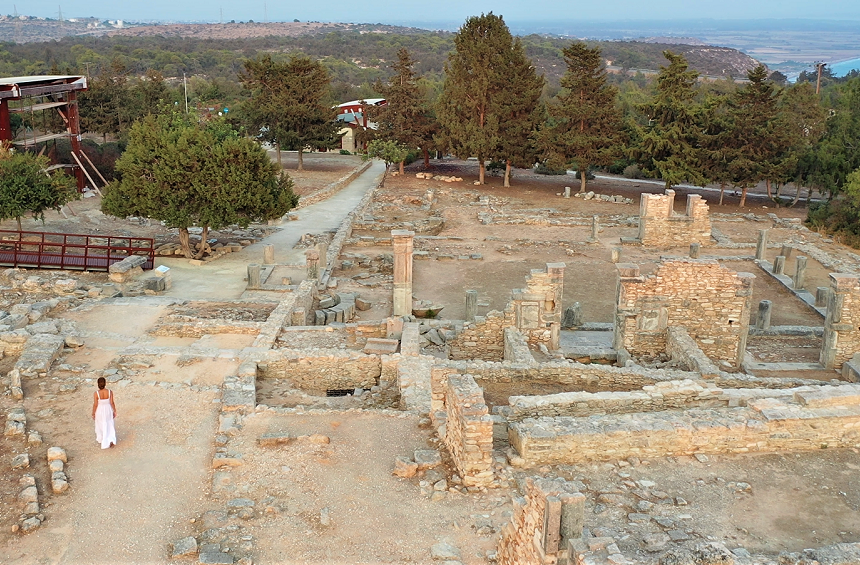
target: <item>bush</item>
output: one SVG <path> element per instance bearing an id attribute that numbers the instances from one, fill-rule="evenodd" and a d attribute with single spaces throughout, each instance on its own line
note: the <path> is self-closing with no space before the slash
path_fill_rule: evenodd
<path id="1" fill-rule="evenodd" d="M 642 172 L 636 164 L 631 164 L 623 169 L 623 177 L 630 179 L 639 179 L 643 178 Z"/>
<path id="2" fill-rule="evenodd" d="M 501 172 L 505 169 L 505 163 L 501 161 L 492 161 L 486 165 L 486 169 L 488 173 L 492 175 L 497 174 Z"/>
<path id="3" fill-rule="evenodd" d="M 339 154 L 342 155 L 351 155 L 351 152 L 348 150 L 344 149 L 340 149 Z"/>
<path id="4" fill-rule="evenodd" d="M 586 180 L 593 180 L 596 178 L 595 177 L 594 173 L 590 170 L 588 170 L 586 174 Z M 581 171 L 577 171 L 575 177 L 576 179 L 581 180 L 582 176 L 581 175 Z"/>
<path id="5" fill-rule="evenodd" d="M 564 175 L 568 173 L 565 168 L 558 169 L 554 169 L 548 166 L 544 163 L 540 163 L 534 169 L 535 173 L 545 175 Z"/>

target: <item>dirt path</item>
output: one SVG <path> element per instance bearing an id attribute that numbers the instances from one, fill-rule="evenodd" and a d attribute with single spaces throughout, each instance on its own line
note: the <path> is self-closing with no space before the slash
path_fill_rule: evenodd
<path id="1" fill-rule="evenodd" d="M 67 470 L 71 487 L 65 495 L 49 495 L 49 477 L 42 452 L 35 466 L 40 472 L 37 477 L 47 521 L 35 534 L 10 538 L 5 550 L 7 557 L 2 563 L 15 564 L 156 563 L 166 559 L 168 541 L 181 531 L 205 500 L 212 447 L 211 439 L 215 426 L 217 405 L 212 403 L 212 394 L 179 389 L 165 389 L 148 385 L 132 385 L 116 389 L 118 443 L 114 449 L 102 450 L 96 443 L 89 411 L 94 387 L 82 389 L 53 404 L 55 411 L 49 422 L 34 422 L 34 428 L 42 431 L 46 446 L 57 445 L 64 447 L 69 455 Z M 36 395 L 25 402 L 29 414 L 47 405 Z"/>

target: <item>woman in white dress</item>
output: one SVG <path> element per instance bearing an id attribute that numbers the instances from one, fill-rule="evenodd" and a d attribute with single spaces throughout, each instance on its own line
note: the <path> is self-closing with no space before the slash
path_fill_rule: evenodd
<path id="1" fill-rule="evenodd" d="M 97 442 L 101 444 L 102 449 L 113 447 L 116 443 L 116 435 L 114 423 L 116 416 L 116 410 L 112 393 L 110 390 L 105 388 L 106 382 L 104 377 L 100 377 L 97 382 L 99 390 L 94 393 L 94 401 L 93 405 L 92 416 L 95 422 L 95 429 Z"/>

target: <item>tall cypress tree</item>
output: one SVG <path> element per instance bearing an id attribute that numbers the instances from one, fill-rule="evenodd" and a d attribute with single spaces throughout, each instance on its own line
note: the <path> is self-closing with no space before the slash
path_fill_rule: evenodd
<path id="1" fill-rule="evenodd" d="M 573 161 L 580 172 L 581 180 L 580 192 L 585 192 L 588 171 L 591 166 L 608 166 L 621 154 L 622 130 L 622 115 L 616 104 L 617 90 L 608 84 L 599 47 L 589 48 L 583 43 L 574 43 L 562 50 L 568 69 L 560 83 L 564 90 L 558 97 L 558 103 L 549 105 L 549 123 L 539 131 L 538 137 L 543 153 L 554 168 L 559 168 Z"/>
<path id="2" fill-rule="evenodd" d="M 435 125 L 430 111 L 424 103 L 422 94 L 417 84 L 413 68 L 415 63 L 407 49 L 401 48 L 398 52 L 398 60 L 390 66 L 395 72 L 387 84 L 378 81 L 374 87 L 386 101 L 385 106 L 368 106 L 366 110 L 369 120 L 378 124 L 375 137 L 392 141 L 409 148 L 417 148 L 422 151 L 425 161 L 425 168 L 429 163 L 429 151 L 432 144 Z M 404 162 L 400 160 L 400 173 L 403 174 Z"/>
<path id="3" fill-rule="evenodd" d="M 649 123 L 639 131 L 640 145 L 632 151 L 646 171 L 663 179 L 667 189 L 685 181 L 701 185 L 707 183 L 702 170 L 698 117 L 699 109 L 695 101 L 698 73 L 688 70 L 688 63 L 683 56 L 666 50 L 663 55 L 669 62 L 668 67 L 661 67 L 657 80 L 657 91 L 652 100 L 640 109 Z"/>
<path id="4" fill-rule="evenodd" d="M 545 119 L 545 110 L 540 100 L 545 81 L 543 75 L 538 75 L 534 66 L 526 56 L 519 38 L 513 41 L 511 49 L 507 51 L 507 61 L 502 73 L 508 79 L 493 100 L 494 112 L 500 117 L 499 126 L 498 145 L 490 155 L 505 162 L 504 187 L 510 187 L 511 166 L 530 167 L 535 163 L 538 152 L 533 137 L 534 132 Z"/>
<path id="5" fill-rule="evenodd" d="M 777 113 L 778 93 L 776 87 L 767 77 L 767 70 L 762 64 L 748 73 L 749 82 L 733 94 L 729 100 L 728 118 L 730 122 L 730 128 L 723 140 L 725 145 L 729 150 L 731 155 L 728 166 L 734 185 L 743 189 L 739 206 L 744 207 L 748 188 L 756 185 L 760 182 L 772 179 L 782 149 L 785 145 L 782 134 L 778 128 Z"/>
<path id="6" fill-rule="evenodd" d="M 485 162 L 500 146 L 501 127 L 496 98 L 511 79 L 507 72 L 509 65 L 509 54 L 513 47 L 513 38 L 502 18 L 491 13 L 469 18 L 454 37 L 455 48 L 445 65 L 446 76 L 437 107 L 437 113 L 444 142 L 454 154 L 461 158 L 476 157 L 479 164 L 479 183 L 484 185 L 485 173 Z"/>

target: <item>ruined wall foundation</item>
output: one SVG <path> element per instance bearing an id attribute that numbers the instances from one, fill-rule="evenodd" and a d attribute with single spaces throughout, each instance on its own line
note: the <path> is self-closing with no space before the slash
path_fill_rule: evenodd
<path id="1" fill-rule="evenodd" d="M 657 247 L 669 247 L 686 246 L 692 243 L 708 246 L 712 240 L 708 204 L 698 195 L 688 195 L 685 214 L 675 214 L 674 209 L 675 190 L 666 190 L 664 195 L 643 193 L 640 200 L 639 231 L 637 241 L 643 245 Z"/>

